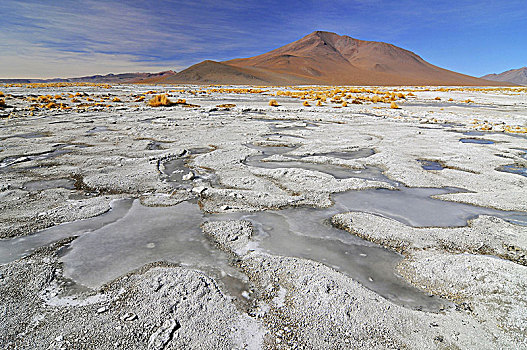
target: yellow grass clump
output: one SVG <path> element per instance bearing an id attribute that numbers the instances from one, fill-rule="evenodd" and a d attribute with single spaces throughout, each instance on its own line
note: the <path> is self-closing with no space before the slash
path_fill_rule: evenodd
<path id="1" fill-rule="evenodd" d="M 173 104 L 172 101 L 169 100 L 166 94 L 162 94 L 160 95 L 156 95 L 153 97 L 148 101 L 148 105 L 152 107 L 167 106 L 169 106 Z"/>
<path id="2" fill-rule="evenodd" d="M 38 102 L 46 103 L 50 102 L 53 98 L 53 96 L 49 95 L 43 95 L 39 96 L 37 100 L 38 100 Z"/>
<path id="3" fill-rule="evenodd" d="M 342 103 L 342 107 L 347 107 L 347 105 L 348 105 L 346 101 L 343 101 Z"/>
<path id="4" fill-rule="evenodd" d="M 175 103 L 176 104 L 187 104 L 186 100 L 184 99 L 177 99 Z"/>
<path id="5" fill-rule="evenodd" d="M 3 92 L 1 90 L 0 92 L 0 97 L 4 97 L 5 96 Z"/>
<path id="6" fill-rule="evenodd" d="M 275 107 L 279 106 L 278 102 L 277 101 L 273 99 L 274 100 L 270 100 L 269 102 L 269 106 Z"/>
<path id="7" fill-rule="evenodd" d="M 5 107 L 6 106 L 5 101 L 5 99 L 0 99 L 0 107 Z"/>
<path id="8" fill-rule="evenodd" d="M 439 97 L 435 97 L 435 100 L 439 100 L 438 101 L 442 99 Z"/>
<path id="9" fill-rule="evenodd" d="M 140 102 L 144 100 L 145 98 L 145 96 L 141 96 L 137 97 L 134 101 L 135 102 Z"/>
<path id="10" fill-rule="evenodd" d="M 382 102 L 382 98 L 380 96 L 376 95 L 375 95 L 371 98 L 371 102 L 376 103 L 380 102 L 381 100 Z"/>
<path id="11" fill-rule="evenodd" d="M 112 102 L 122 102 L 118 97 L 114 97 L 112 100 Z"/>
<path id="12" fill-rule="evenodd" d="M 303 103 L 303 107 L 304 106 L 308 107 L 311 106 L 308 101 L 304 101 Z"/>
<path id="13" fill-rule="evenodd" d="M 400 108 L 393 100 L 390 105 L 390 108 L 393 109 L 398 109 Z"/>
<path id="14" fill-rule="evenodd" d="M 322 101 L 321 100 L 317 100 L 316 105 L 317 106 L 322 106 Z"/>
<path id="15" fill-rule="evenodd" d="M 234 104 L 221 104 L 216 106 L 218 108 L 232 108 L 237 106 Z"/>
<path id="16" fill-rule="evenodd" d="M 453 98 L 449 98 L 448 102 L 449 101 L 450 102 L 454 101 Z"/>

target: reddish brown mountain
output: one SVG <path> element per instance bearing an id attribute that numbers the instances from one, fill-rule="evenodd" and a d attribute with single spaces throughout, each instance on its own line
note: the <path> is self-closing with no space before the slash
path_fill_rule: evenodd
<path id="1" fill-rule="evenodd" d="M 443 69 L 427 62 L 412 52 L 387 43 L 360 40 L 328 32 L 316 31 L 299 40 L 259 56 L 222 62 L 206 61 L 190 67 L 183 71 L 159 82 L 174 83 L 280 85 L 312 84 L 339 85 L 470 85 L 474 86 L 499 85 L 500 83 L 484 80 Z"/>

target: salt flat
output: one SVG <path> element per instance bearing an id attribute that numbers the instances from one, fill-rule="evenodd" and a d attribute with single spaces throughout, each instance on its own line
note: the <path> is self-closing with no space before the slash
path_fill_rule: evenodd
<path id="1" fill-rule="evenodd" d="M 3 348 L 199 348 L 452 348 L 527 348 L 525 337 L 527 323 L 526 272 L 527 232 L 527 89 L 518 88 L 394 87 L 253 87 L 51 84 L 3 86 L 6 107 L 0 110 L 0 323 L 0 342 Z M 155 107 L 147 105 L 149 99 L 163 93 L 176 105 Z"/>

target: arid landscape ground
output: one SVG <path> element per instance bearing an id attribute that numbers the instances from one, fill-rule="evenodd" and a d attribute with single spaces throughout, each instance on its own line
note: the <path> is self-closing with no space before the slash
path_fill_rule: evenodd
<path id="1" fill-rule="evenodd" d="M 1 87 L 0 132 L 0 346 L 6 349 L 62 348 L 67 349 L 261 349 L 268 348 L 301 349 L 383 348 L 440 349 L 527 349 L 527 195 L 527 88 L 298 86 L 292 87 L 63 84 L 8 84 Z"/>

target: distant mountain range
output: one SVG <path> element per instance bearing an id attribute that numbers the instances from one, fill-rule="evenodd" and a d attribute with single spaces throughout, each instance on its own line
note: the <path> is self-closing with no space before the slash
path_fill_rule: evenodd
<path id="1" fill-rule="evenodd" d="M 519 85 L 523 85 L 527 86 L 527 67 L 523 67 L 518 69 L 513 69 L 497 74 L 490 74 L 480 77 L 483 79 L 501 82 L 506 82 Z"/>
<path id="2" fill-rule="evenodd" d="M 64 79 L 38 80 L 21 80 L 17 82 L 50 82 L 54 81 L 77 82 L 127 83 L 213 84 L 232 85 L 466 85 L 470 86 L 511 85 L 508 83 L 486 80 L 450 71 L 430 64 L 414 53 L 388 43 L 360 40 L 325 31 L 315 31 L 301 39 L 266 53 L 257 56 L 220 62 L 208 60 L 194 65 L 180 72 L 169 71 L 158 73 L 132 73 Z"/>
<path id="3" fill-rule="evenodd" d="M 157 73 L 126 73 L 118 74 L 96 75 L 73 78 L 63 78 L 41 79 L 0 79 L 0 83 L 41 83 L 64 82 L 76 82 L 99 83 L 130 83 L 147 82 L 150 80 L 162 79 L 177 73 L 173 71 L 164 71 Z"/>

